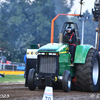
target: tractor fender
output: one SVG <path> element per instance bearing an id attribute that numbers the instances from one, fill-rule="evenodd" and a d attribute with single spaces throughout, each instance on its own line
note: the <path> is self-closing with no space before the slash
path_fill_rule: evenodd
<path id="1" fill-rule="evenodd" d="M 91 45 L 77 45 L 75 53 L 74 63 L 85 63 L 86 57 L 88 53 L 88 52 L 91 48 L 95 48 Z"/>

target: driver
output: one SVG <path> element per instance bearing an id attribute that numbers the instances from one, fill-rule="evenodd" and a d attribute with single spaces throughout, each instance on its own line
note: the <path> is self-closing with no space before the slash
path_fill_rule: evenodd
<path id="1" fill-rule="evenodd" d="M 68 26 L 66 30 L 67 34 L 66 32 L 65 36 L 69 36 L 68 45 L 69 43 L 69 51 L 71 55 L 71 63 L 73 63 L 75 54 L 76 44 L 75 45 L 76 41 L 76 34 L 72 31 L 72 27 L 69 26 L 69 28 Z"/>

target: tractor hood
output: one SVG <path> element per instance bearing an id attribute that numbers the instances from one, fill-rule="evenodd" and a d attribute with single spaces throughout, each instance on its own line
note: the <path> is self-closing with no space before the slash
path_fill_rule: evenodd
<path id="1" fill-rule="evenodd" d="M 61 44 L 57 43 L 47 43 L 49 44 L 45 45 L 38 49 L 38 52 L 58 52 L 65 51 L 67 47 L 68 50 L 68 45 Z"/>

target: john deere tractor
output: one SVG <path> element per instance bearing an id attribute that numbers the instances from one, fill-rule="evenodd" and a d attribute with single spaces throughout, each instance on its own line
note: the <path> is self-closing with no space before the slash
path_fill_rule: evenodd
<path id="1" fill-rule="evenodd" d="M 82 45 L 80 44 L 80 40 L 78 28 L 77 24 L 73 22 L 65 22 L 62 27 L 61 32 L 59 35 L 59 43 L 53 43 L 53 30 L 51 27 L 51 43 L 49 43 L 46 45 L 45 45 L 38 49 L 38 51 L 37 64 L 35 69 L 33 68 L 30 69 L 27 77 L 29 90 L 34 90 L 37 88 L 35 87 L 41 88 L 47 86 L 54 86 L 52 87 L 58 86 L 59 83 L 63 84 L 61 86 L 64 92 L 69 92 L 71 89 L 71 83 L 73 82 L 76 88 L 81 91 L 89 91 L 93 92 L 98 91 L 100 84 L 100 70 L 99 55 L 98 51 L 94 49 L 94 47 L 90 45 Z M 72 27 L 74 32 L 76 35 L 76 48 L 74 60 L 74 64 L 72 66 L 71 63 L 71 55 L 69 51 L 69 44 L 67 43 L 68 37 L 64 35 L 66 31 L 65 32 L 67 26 L 71 26 Z M 56 16 L 52 21 L 52 25 L 54 25 L 53 23 L 54 21 L 58 16 Z M 80 15 L 75 15 L 78 16 Z"/>

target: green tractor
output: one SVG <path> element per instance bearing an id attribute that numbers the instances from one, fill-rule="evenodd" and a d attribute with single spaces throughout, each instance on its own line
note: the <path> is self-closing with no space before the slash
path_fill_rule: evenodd
<path id="1" fill-rule="evenodd" d="M 36 69 L 32 68 L 29 70 L 27 78 L 29 90 L 34 90 L 37 88 L 35 87 L 42 88 L 46 86 L 54 86 L 52 87 L 58 86 L 59 82 L 60 83 L 63 85 L 61 86 L 64 92 L 68 92 L 71 90 L 71 86 L 72 82 L 73 82 L 76 88 L 81 91 L 86 91 L 95 92 L 99 90 L 100 82 L 100 71 L 99 54 L 98 52 L 93 46 L 89 45 L 82 45 L 80 44 L 80 40 L 78 28 L 77 24 L 72 22 L 65 22 L 62 27 L 61 32 L 59 35 L 59 43 L 53 43 L 53 36 L 51 33 L 51 43 L 49 43 L 46 45 L 45 45 L 38 49 L 38 52 Z M 71 55 L 69 51 L 69 44 L 67 43 L 68 37 L 64 35 L 66 27 L 69 27 L 67 26 L 72 26 L 73 28 L 73 30 L 76 35 L 76 48 L 74 60 L 74 64 L 72 66 L 71 63 Z"/>

